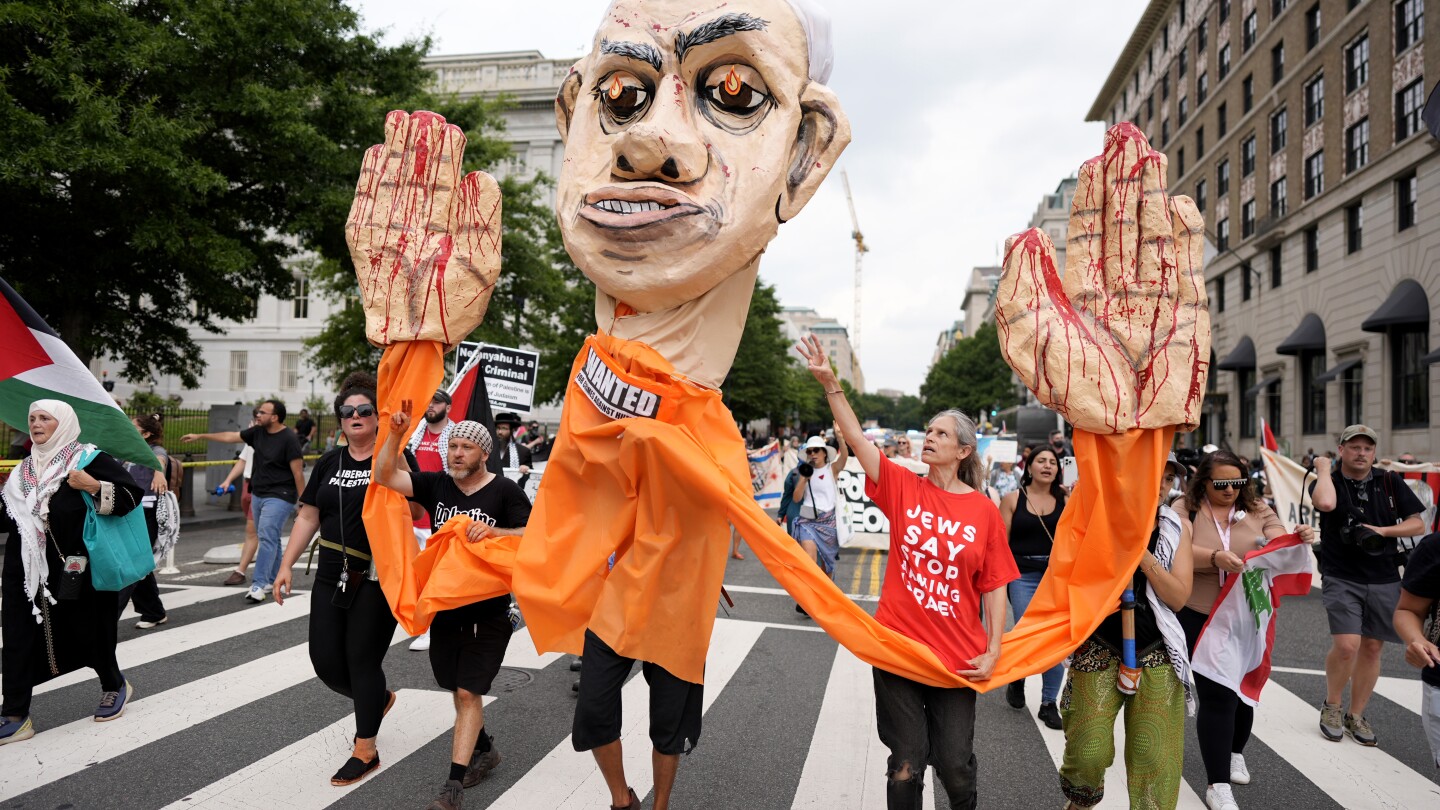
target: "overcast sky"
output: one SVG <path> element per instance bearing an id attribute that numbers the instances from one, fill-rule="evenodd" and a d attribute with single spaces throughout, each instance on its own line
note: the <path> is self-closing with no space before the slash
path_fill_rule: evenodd
<path id="1" fill-rule="evenodd" d="M 861 357 L 867 389 L 892 388 L 918 394 L 939 332 L 956 320 L 971 267 L 997 264 L 1003 238 L 1026 227 L 1040 199 L 1102 147 L 1103 125 L 1082 121 L 1145 6 L 1144 0 L 1025 0 L 992 4 L 941 2 L 937 0 L 823 0 L 833 18 L 836 63 L 830 82 L 849 116 L 854 138 L 839 164 L 847 169 L 865 242 Z M 535 3 L 486 0 L 349 0 L 361 12 L 366 30 L 386 29 L 386 43 L 431 34 L 436 55 L 536 49 L 551 58 L 579 57 L 588 47 L 606 0 L 544 0 Z M 834 171 L 801 215 L 781 228 L 760 266 L 762 279 L 776 286 L 782 305 L 811 307 L 849 326 L 853 319 L 853 242 L 839 171 Z"/>

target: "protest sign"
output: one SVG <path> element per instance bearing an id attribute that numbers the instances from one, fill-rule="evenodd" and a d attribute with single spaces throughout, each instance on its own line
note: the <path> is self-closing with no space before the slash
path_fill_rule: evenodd
<path id="1" fill-rule="evenodd" d="M 1314 528 L 1317 539 L 1321 539 L 1319 514 L 1313 507 L 1308 489 L 1315 479 L 1315 471 L 1306 469 L 1296 462 L 1276 452 L 1262 447 L 1261 452 L 1264 459 L 1264 472 L 1272 494 L 1276 514 L 1288 529 L 1301 524 L 1308 524 Z"/>
<path id="2" fill-rule="evenodd" d="M 889 546 L 889 520 L 879 508 L 865 494 L 864 489 L 866 477 L 858 460 L 853 456 L 848 459 L 845 467 L 837 477 L 837 487 L 842 503 L 837 519 L 845 523 L 841 528 L 842 547 L 887 550 Z M 923 476 L 928 470 L 928 465 L 909 459 L 895 458 L 894 462 Z M 847 528 L 850 535 L 845 536 Z"/>
<path id="3" fill-rule="evenodd" d="M 759 449 L 749 451 L 748 458 L 752 481 L 752 488 L 756 502 L 764 509 L 778 509 L 780 503 L 783 480 L 782 475 L 782 453 L 779 441 L 772 439 L 768 444 Z"/>
<path id="4" fill-rule="evenodd" d="M 471 363 L 477 363 L 484 378 L 492 409 L 496 411 L 514 411 L 528 413 L 533 409 L 534 391 L 538 374 L 539 352 L 463 341 L 457 348 L 457 373 L 463 373 Z"/>

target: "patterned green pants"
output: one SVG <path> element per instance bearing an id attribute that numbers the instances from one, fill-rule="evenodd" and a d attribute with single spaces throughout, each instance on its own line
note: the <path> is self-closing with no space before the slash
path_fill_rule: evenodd
<path id="1" fill-rule="evenodd" d="M 1114 726 L 1117 715 L 1124 709 L 1126 741 L 1124 755 L 1128 778 L 1128 788 L 1131 810 L 1173 810 L 1177 804 L 1183 766 L 1185 701 L 1183 688 L 1169 663 L 1143 667 L 1136 695 L 1124 696 L 1116 688 L 1118 664 L 1112 657 L 1104 668 L 1094 671 L 1071 669 L 1059 704 L 1067 742 L 1059 774 L 1064 795 L 1079 807 L 1092 807 L 1103 799 L 1105 772 L 1115 758 Z"/>

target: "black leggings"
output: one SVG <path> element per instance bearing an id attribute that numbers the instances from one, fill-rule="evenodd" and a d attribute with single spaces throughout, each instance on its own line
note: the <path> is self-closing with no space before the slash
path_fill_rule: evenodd
<path id="1" fill-rule="evenodd" d="M 162 602 L 155 574 L 152 570 L 146 577 L 122 590 L 119 597 L 119 607 L 121 612 L 132 602 L 142 621 L 157 622 L 167 617 L 167 613 Z M 153 551 L 158 541 L 158 525 L 154 507 L 144 507 L 143 512 Z"/>
<path id="2" fill-rule="evenodd" d="M 1242 753 L 1250 737 L 1254 718 L 1254 709 L 1240 700 L 1237 692 L 1194 672 L 1195 687 L 1198 704 L 1196 720 L 1198 741 L 1209 784 L 1230 782 L 1230 754 Z M 1187 607 L 1180 610 L 1177 615 L 1186 633 L 1188 647 L 1193 657 L 1196 641 L 1209 616 Z"/>
<path id="3" fill-rule="evenodd" d="M 316 675 L 332 690 L 351 699 L 355 706 L 357 737 L 369 739 L 377 735 L 388 696 L 385 676 L 382 665 L 397 624 L 378 582 L 362 580 L 352 605 L 348 609 L 337 607 L 331 602 L 338 585 L 317 582 L 312 592 L 309 632 L 309 653 Z M 358 584 L 352 581 L 348 587 L 355 588 Z"/>

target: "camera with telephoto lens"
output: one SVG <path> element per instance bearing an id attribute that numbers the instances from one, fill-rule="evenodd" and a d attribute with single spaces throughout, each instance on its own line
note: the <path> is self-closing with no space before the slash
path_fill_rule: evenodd
<path id="1" fill-rule="evenodd" d="M 814 472 L 814 467 L 807 462 L 800 462 L 797 467 L 797 470 L 800 476 L 804 478 L 810 478 Z"/>
<path id="2" fill-rule="evenodd" d="M 1394 542 L 1365 525 L 1360 517 L 1353 515 L 1341 531 L 1341 542 L 1347 545 L 1358 547 L 1366 553 L 1375 556 L 1380 556 L 1394 552 Z"/>

